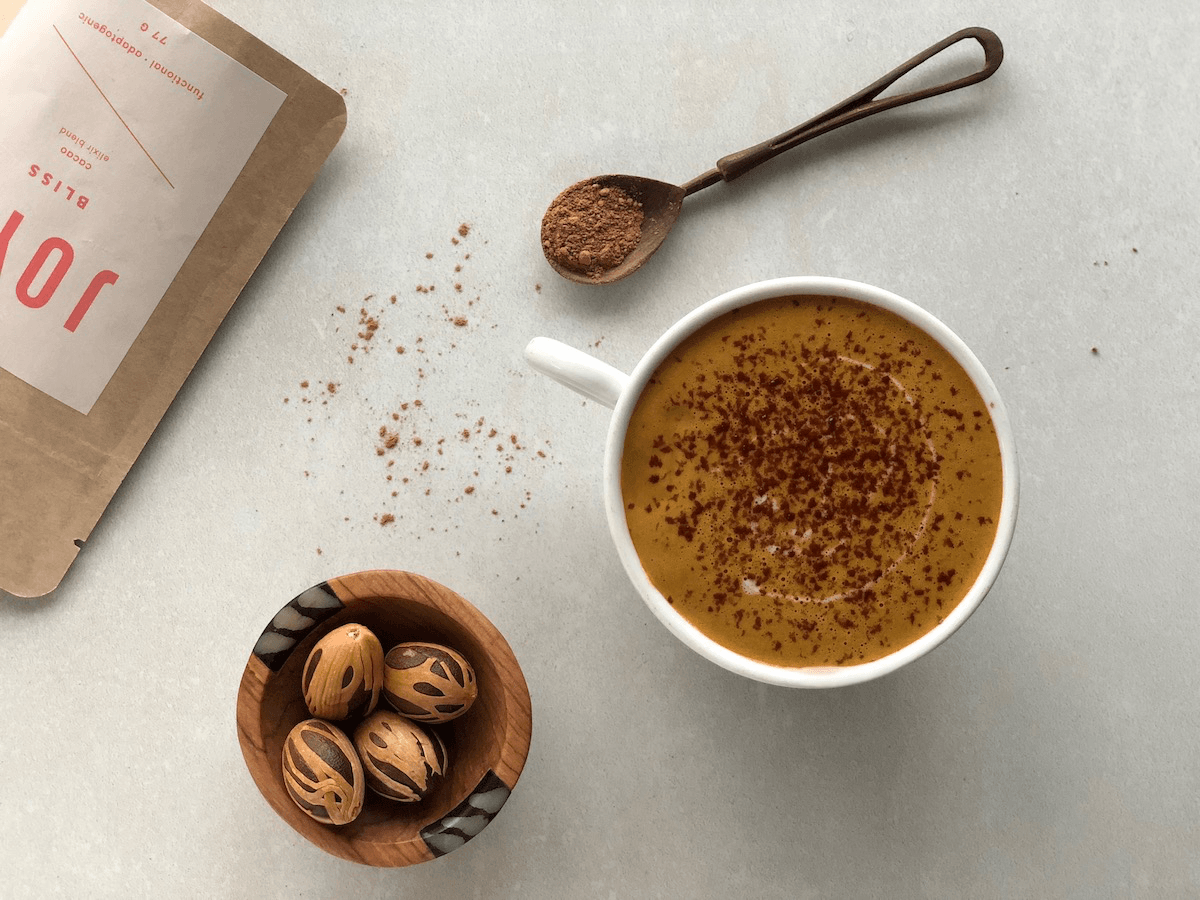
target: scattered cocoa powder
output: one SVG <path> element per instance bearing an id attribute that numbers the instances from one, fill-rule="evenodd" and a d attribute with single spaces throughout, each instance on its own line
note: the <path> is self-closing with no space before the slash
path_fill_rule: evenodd
<path id="1" fill-rule="evenodd" d="M 620 188 L 604 185 L 598 180 L 589 180 L 569 187 L 558 196 L 549 207 L 542 221 L 541 238 L 544 250 L 553 261 L 564 268 L 595 278 L 621 264 L 639 243 L 644 215 L 641 203 Z"/>
<path id="2" fill-rule="evenodd" d="M 378 330 L 380 326 L 379 320 L 374 316 L 370 315 L 366 309 L 362 308 L 360 312 L 359 324 L 363 326 L 364 330 L 358 333 L 357 337 L 366 342 L 371 341 Z"/>
<path id="3" fill-rule="evenodd" d="M 428 409 L 419 396 L 395 402 L 390 411 L 376 411 L 387 423 L 371 425 L 373 455 L 383 464 L 377 476 L 385 487 L 386 506 L 402 494 L 401 485 L 414 490 L 419 480 L 435 479 L 467 460 L 467 486 L 450 490 L 445 502 L 462 502 L 465 496 L 491 492 L 491 487 L 474 479 L 490 477 L 479 463 L 487 459 L 489 442 L 500 433 L 477 415 Z M 402 302 L 397 294 L 381 295 L 368 294 L 357 304 L 349 306 L 355 317 L 335 326 L 332 332 L 345 337 L 346 366 L 351 364 L 381 343 L 394 349 L 397 355 L 417 354 L 419 364 L 455 351 L 457 342 L 409 332 L 403 344 L 390 334 L 385 311 Z M 334 406 L 344 402 L 373 404 L 367 390 L 377 383 L 370 367 L 360 375 L 348 375 L 343 379 L 320 378 L 299 380 L 301 394 L 297 404 Z M 514 463 L 546 461 L 545 451 L 526 451 L 514 432 L 507 443 L 496 443 L 496 477 L 514 472 Z M 455 272 L 451 298 L 469 289 L 464 264 L 472 254 L 456 251 L 454 261 L 443 264 Z M 457 329 L 465 329 L 471 321 L 461 311 L 440 307 L 446 321 Z M 410 377 L 415 375 L 417 391 L 428 374 L 432 381 L 439 373 L 437 368 L 420 365 L 407 369 Z M 414 273 L 426 277 L 417 287 L 417 294 L 432 294 L 436 288 L 427 276 L 435 275 L 424 262 Z M 372 516 L 381 525 L 394 524 L 402 513 L 384 508 Z M 458 244 L 472 234 L 471 226 L 465 222 L 457 227 L 451 243 Z M 336 315 L 347 316 L 348 305 L 337 304 Z M 481 298 L 473 292 L 465 307 L 474 306 Z M 423 486 L 423 496 L 433 496 L 433 489 Z M 448 438 L 456 447 L 445 453 Z M 435 253 L 428 252 L 424 259 L 434 259 Z M 307 416 L 306 423 L 314 424 L 314 417 Z M 343 516 L 344 522 L 352 522 L 352 516 Z M 317 441 L 316 431 L 307 440 Z M 419 297 L 408 302 L 422 304 Z M 284 398 L 285 405 L 296 398 Z M 439 428 L 446 437 L 436 436 Z"/>

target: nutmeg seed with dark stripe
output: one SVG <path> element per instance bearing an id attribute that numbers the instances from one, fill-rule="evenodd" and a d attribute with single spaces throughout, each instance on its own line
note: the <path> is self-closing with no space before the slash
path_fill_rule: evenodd
<path id="1" fill-rule="evenodd" d="M 344 825 L 354 820 L 362 810 L 365 797 L 366 783 L 362 766 L 350 738 L 334 725 L 315 719 L 299 722 L 289 733 L 284 743 L 282 758 L 283 781 L 289 795 L 299 808 L 316 821 L 336 825 Z"/>
<path id="2" fill-rule="evenodd" d="M 396 713 L 380 709 L 359 725 L 354 734 L 354 744 L 361 760 L 368 788 L 384 797 L 402 802 L 421 801 L 444 780 L 448 760 L 445 746 L 439 736 Z"/>
<path id="3" fill-rule="evenodd" d="M 420 722 L 439 723 L 450 721 L 467 712 L 476 699 L 478 691 L 474 670 L 464 657 L 456 651 L 442 645 L 420 642 L 406 642 L 393 647 L 384 657 L 383 694 L 388 703 L 402 715 Z"/>
<path id="4" fill-rule="evenodd" d="M 365 626 L 351 623 L 333 630 L 319 640 L 307 658 L 302 675 L 302 689 L 307 707 L 313 716 L 336 721 L 370 713 L 377 705 L 382 685 L 383 665 L 383 648 L 377 637 Z"/>

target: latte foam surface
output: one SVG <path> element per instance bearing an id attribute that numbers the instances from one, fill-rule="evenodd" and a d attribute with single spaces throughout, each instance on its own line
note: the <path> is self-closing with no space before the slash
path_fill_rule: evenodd
<path id="1" fill-rule="evenodd" d="M 707 636 L 745 656 L 781 666 L 852 665 L 883 657 L 933 629 L 962 599 L 981 569 L 996 535 L 1003 474 L 998 441 L 986 404 L 962 367 L 934 339 L 892 312 L 843 298 L 802 296 L 763 301 L 726 314 L 691 336 L 658 367 L 634 411 L 625 440 L 621 479 L 630 534 L 650 580 L 680 614 Z"/>

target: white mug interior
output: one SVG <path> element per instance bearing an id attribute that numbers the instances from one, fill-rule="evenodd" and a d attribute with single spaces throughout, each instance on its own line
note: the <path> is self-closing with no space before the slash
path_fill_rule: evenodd
<path id="1" fill-rule="evenodd" d="M 576 350 L 558 366 L 546 360 L 567 348 L 542 353 L 536 339 L 527 352 L 535 367 L 591 397 L 614 407 L 607 438 L 604 462 L 604 499 L 610 531 L 625 571 L 657 619 L 682 642 L 707 659 L 728 670 L 760 682 L 798 688 L 826 688 L 860 683 L 885 675 L 928 653 L 960 628 L 981 603 L 995 581 L 1006 556 L 1014 533 L 1018 501 L 1017 458 L 1012 426 L 996 386 L 977 357 L 958 336 L 936 317 L 909 301 L 875 286 L 832 277 L 796 276 L 758 282 L 731 291 L 709 301 L 675 323 L 651 347 L 629 376 Z M 634 546 L 626 521 L 620 474 L 626 433 L 632 414 L 649 379 L 676 346 L 703 325 L 732 310 L 758 301 L 796 295 L 834 296 L 865 302 L 893 313 L 910 322 L 943 346 L 967 373 L 990 410 L 999 444 L 1002 468 L 1002 500 L 995 539 L 978 577 L 961 601 L 942 622 L 916 640 L 875 661 L 845 666 L 780 666 L 751 659 L 708 637 L 677 612 L 650 580 Z"/>

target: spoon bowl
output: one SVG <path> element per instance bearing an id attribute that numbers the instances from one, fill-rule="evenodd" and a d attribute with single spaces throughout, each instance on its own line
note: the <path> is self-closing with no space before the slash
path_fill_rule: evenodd
<path id="1" fill-rule="evenodd" d="M 619 191 L 641 206 L 643 217 L 638 245 L 617 265 L 594 274 L 574 269 L 562 264 L 543 243 L 543 249 L 548 263 L 560 275 L 570 280 L 586 284 L 610 283 L 630 275 L 644 264 L 663 242 L 680 214 L 686 192 L 683 187 L 644 177 L 618 174 L 612 174 L 588 178 L 565 189 L 551 205 L 543 219 L 543 234 L 551 213 L 559 199 L 585 186 L 592 185 Z"/>
<path id="2" fill-rule="evenodd" d="M 956 32 L 928 48 L 847 99 L 804 123 L 769 140 L 720 159 L 714 168 L 681 186 L 632 175 L 606 175 L 585 179 L 560 193 L 543 218 L 543 233 L 559 199 L 581 187 L 591 185 L 619 190 L 640 205 L 644 217 L 638 242 L 620 262 L 608 268 L 583 271 L 566 266 L 556 259 L 547 241 L 543 240 L 543 252 L 551 267 L 564 278 L 582 284 L 608 284 L 624 278 L 639 269 L 662 244 L 681 212 L 683 199 L 697 191 L 722 181 L 730 181 L 777 155 L 833 130 L 877 113 L 975 84 L 988 78 L 997 70 L 1003 59 L 1003 48 L 999 38 L 987 28 L 972 27 Z M 881 99 L 879 95 L 903 76 L 954 44 L 967 39 L 975 39 L 984 50 L 984 66 L 971 74 L 933 86 Z"/>

